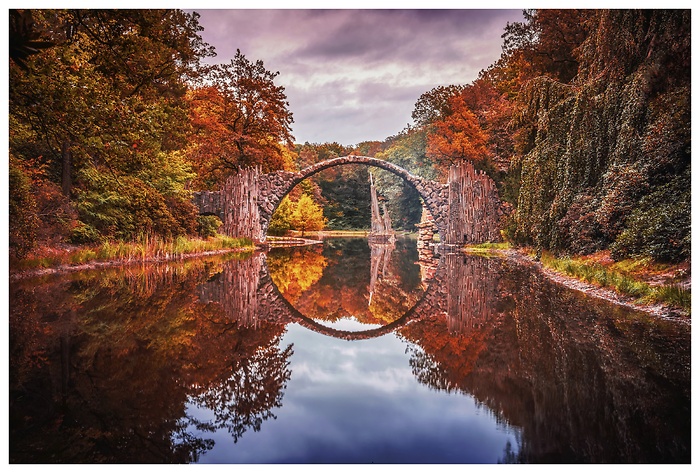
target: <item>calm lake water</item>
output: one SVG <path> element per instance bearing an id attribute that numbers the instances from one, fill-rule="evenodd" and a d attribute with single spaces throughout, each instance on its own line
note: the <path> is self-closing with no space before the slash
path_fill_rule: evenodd
<path id="1" fill-rule="evenodd" d="M 419 256 L 414 239 L 400 239 L 393 245 L 369 245 L 367 239 L 328 239 L 323 245 L 273 249 L 266 253 L 192 259 L 175 264 L 138 266 L 22 280 L 10 283 L 9 352 L 9 458 L 11 463 L 334 463 L 690 463 L 690 326 L 612 305 L 554 284 L 533 270 L 503 258 L 451 254 Z"/>

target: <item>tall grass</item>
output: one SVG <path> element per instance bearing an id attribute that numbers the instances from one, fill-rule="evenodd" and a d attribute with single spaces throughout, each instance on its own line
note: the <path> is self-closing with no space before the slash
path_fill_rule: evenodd
<path id="1" fill-rule="evenodd" d="M 641 302 L 656 303 L 663 303 L 689 311 L 691 304 L 691 290 L 675 285 L 652 286 L 642 281 L 638 281 L 623 272 L 605 267 L 599 263 L 575 260 L 570 258 L 556 258 L 545 252 L 541 259 L 542 264 L 556 271 L 593 284 L 612 289 L 621 294 L 635 298 Z"/>
<path id="2" fill-rule="evenodd" d="M 510 244 L 506 242 L 501 242 L 495 243 L 487 242 L 485 243 L 470 245 L 465 248 L 469 250 L 475 249 L 482 250 L 504 250 L 510 248 Z"/>
<path id="3" fill-rule="evenodd" d="M 665 285 L 654 288 L 655 293 L 654 295 L 657 300 L 668 303 L 668 304 L 686 309 L 690 312 L 691 304 L 691 291 L 678 285 L 672 284 L 670 285 Z"/>
<path id="4" fill-rule="evenodd" d="M 222 235 L 205 239 L 192 239 L 180 236 L 173 239 L 169 239 L 143 234 L 131 242 L 115 241 L 105 241 L 100 245 L 92 247 L 83 247 L 63 253 L 52 252 L 52 256 L 43 256 L 31 257 L 13 263 L 13 269 L 24 270 L 54 267 L 64 265 L 77 265 L 101 261 L 120 261 L 127 262 L 157 259 L 177 259 L 189 254 L 226 249 L 253 249 L 253 242 L 247 238 L 235 238 Z"/>

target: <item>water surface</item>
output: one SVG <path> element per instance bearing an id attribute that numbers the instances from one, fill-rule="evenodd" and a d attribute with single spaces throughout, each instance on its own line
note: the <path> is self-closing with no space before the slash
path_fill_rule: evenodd
<path id="1" fill-rule="evenodd" d="M 370 247 L 365 239 L 333 239 L 319 246 L 273 250 L 266 254 L 204 258 L 180 263 L 57 276 L 13 282 L 10 288 L 10 462 L 17 463 L 490 463 L 529 462 L 634 463 L 690 461 L 690 329 L 686 325 L 615 306 L 553 284 L 535 272 L 504 259 L 455 254 L 419 260 L 414 240 L 398 240 L 394 246 Z"/>

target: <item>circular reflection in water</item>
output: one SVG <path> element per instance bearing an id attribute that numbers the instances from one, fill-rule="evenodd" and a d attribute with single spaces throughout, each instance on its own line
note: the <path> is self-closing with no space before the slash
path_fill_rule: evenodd
<path id="1" fill-rule="evenodd" d="M 271 249 L 267 256 L 267 264 L 270 276 L 277 289 L 301 323 L 311 329 L 333 336 L 348 338 L 355 334 L 364 338 L 379 336 L 392 331 L 404 324 L 412 315 L 412 310 L 423 296 L 430 282 L 420 264 L 415 239 L 401 238 L 392 243 L 370 244 L 367 238 L 333 238 L 325 240 L 323 245 Z"/>

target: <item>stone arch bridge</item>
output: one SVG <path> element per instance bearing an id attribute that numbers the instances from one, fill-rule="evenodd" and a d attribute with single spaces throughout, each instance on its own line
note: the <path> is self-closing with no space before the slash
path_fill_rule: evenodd
<path id="1" fill-rule="evenodd" d="M 243 169 L 228 179 L 221 190 L 213 192 L 194 192 L 194 201 L 201 214 L 211 214 L 219 216 L 223 223 L 223 233 L 231 236 L 251 238 L 255 242 L 265 242 L 271 218 L 281 201 L 297 184 L 323 170 L 337 166 L 356 164 L 378 167 L 399 176 L 419 193 L 424 208 L 432 218 L 441 243 L 450 245 L 499 241 L 498 221 L 502 213 L 501 204 L 495 184 L 485 173 L 475 170 L 471 164 L 466 163 L 450 168 L 448 182 L 444 184 L 419 177 L 392 163 L 372 157 L 350 155 L 320 162 L 298 172 L 280 171 L 264 174 L 257 168 Z"/>

